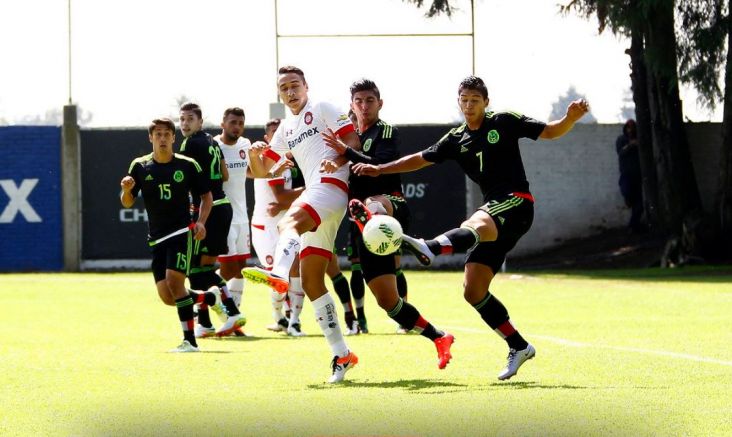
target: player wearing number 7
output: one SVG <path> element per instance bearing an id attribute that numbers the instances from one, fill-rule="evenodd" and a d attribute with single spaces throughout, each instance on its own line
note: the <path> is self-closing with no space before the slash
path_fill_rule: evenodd
<path id="1" fill-rule="evenodd" d="M 497 375 L 500 380 L 512 378 L 523 363 L 535 355 L 535 349 L 519 333 L 511 322 L 506 308 L 489 290 L 491 281 L 505 259 L 506 255 L 529 229 L 533 220 L 533 197 L 530 192 L 519 150 L 518 138 L 553 139 L 566 134 L 589 109 L 588 103 L 582 99 L 572 102 L 561 120 L 544 123 L 514 112 L 485 112 L 489 102 L 487 88 L 482 79 L 471 75 L 461 82 L 458 89 L 458 103 L 465 120 L 462 125 L 451 130 L 435 144 L 423 151 L 380 165 L 357 164 L 352 168 L 356 174 L 373 176 L 414 171 L 436 163 L 452 160 L 456 161 L 470 179 L 479 184 L 482 192 L 484 205 L 458 227 L 429 240 L 417 239 L 404 235 L 402 247 L 415 255 L 422 264 L 429 266 L 437 255 L 468 252 L 464 273 L 464 297 L 476 310 L 487 324 L 508 343 L 509 351 L 506 367 Z"/>

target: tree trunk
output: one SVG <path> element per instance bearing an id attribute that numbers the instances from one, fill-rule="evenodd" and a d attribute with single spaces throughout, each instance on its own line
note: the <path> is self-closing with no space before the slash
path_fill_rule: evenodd
<path id="1" fill-rule="evenodd" d="M 635 25 L 631 30 L 631 48 L 625 52 L 629 54 L 631 61 L 631 79 L 636 118 L 643 189 L 644 209 L 648 223 L 653 228 L 659 227 L 658 200 L 658 186 L 655 161 L 653 151 L 650 108 L 649 107 L 646 66 L 643 58 L 644 54 L 643 43 L 643 31 L 640 25 Z"/>
<path id="2" fill-rule="evenodd" d="M 722 255 L 729 256 L 732 252 L 732 25 L 728 20 L 728 48 L 726 61 L 724 99 L 722 131 L 722 146 L 720 158 L 720 172 L 718 185 L 716 214 L 718 222 L 719 235 L 722 246 Z M 728 11 L 732 11 L 729 0 L 728 1 Z"/>
<path id="3" fill-rule="evenodd" d="M 698 187 L 690 155 L 688 141 L 683 121 L 682 104 L 679 96 L 677 71 L 676 40 L 674 29 L 674 11 L 673 2 L 656 2 L 650 15 L 655 19 L 647 21 L 645 58 L 648 69 L 648 87 L 651 117 L 653 129 L 653 145 L 656 158 L 659 195 L 660 216 L 667 229 L 678 238 L 679 254 L 677 262 L 683 262 L 689 255 L 698 254 L 701 247 L 700 236 L 703 215 Z"/>

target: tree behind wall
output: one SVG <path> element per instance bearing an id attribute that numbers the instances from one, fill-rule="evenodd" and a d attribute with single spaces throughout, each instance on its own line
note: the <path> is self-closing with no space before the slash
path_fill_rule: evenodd
<path id="1" fill-rule="evenodd" d="M 568 89 L 564 94 L 559 96 L 557 100 L 552 105 L 552 110 L 549 116 L 548 120 L 558 120 L 564 117 L 568 107 L 571 102 L 580 99 L 586 99 L 585 95 L 578 93 L 574 85 L 570 85 Z M 578 123 L 592 124 L 597 122 L 597 120 L 591 112 L 587 112 Z"/>

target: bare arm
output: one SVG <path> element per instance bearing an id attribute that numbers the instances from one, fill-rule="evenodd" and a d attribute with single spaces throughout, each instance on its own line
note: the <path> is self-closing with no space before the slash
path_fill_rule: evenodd
<path id="1" fill-rule="evenodd" d="M 405 173 L 415 171 L 433 164 L 432 162 L 425 160 L 422 156 L 422 152 L 418 152 L 413 154 L 405 156 L 397 160 L 387 163 L 378 165 L 362 164 L 357 164 L 353 166 L 353 170 L 357 175 L 377 176 L 384 174 Z"/>
<path id="2" fill-rule="evenodd" d="M 274 193 L 277 203 L 284 209 L 288 208 L 302 193 L 304 191 L 304 187 L 301 187 L 289 190 L 285 189 L 283 185 L 277 185 L 271 187 Z"/>
<path id="3" fill-rule="evenodd" d="M 259 141 L 252 145 L 248 150 L 249 166 L 252 176 L 256 178 L 265 178 L 269 176 L 267 174 L 275 162 L 265 156 L 264 155 L 264 151 L 270 147 L 266 143 Z"/>
<path id="4" fill-rule="evenodd" d="M 135 199 L 131 192 L 135 184 L 134 179 L 130 176 L 125 176 L 121 181 L 120 186 L 121 184 L 122 191 L 120 195 L 120 200 L 122 205 L 126 208 L 130 208 L 133 206 Z"/>
<path id="5" fill-rule="evenodd" d="M 545 139 L 554 139 L 562 136 L 571 130 L 576 122 L 589 111 L 589 103 L 583 99 L 573 101 L 570 104 L 564 117 L 559 120 L 549 122 L 541 133 L 539 137 Z"/>
<path id="6" fill-rule="evenodd" d="M 210 213 L 211 209 L 213 205 L 212 195 L 210 191 L 206 193 L 201 195 L 201 201 L 199 207 L 199 213 L 197 222 L 195 224 L 194 233 L 194 237 L 196 240 L 200 240 L 204 239 L 206 235 L 206 231 L 205 224 Z"/>
<path id="7" fill-rule="evenodd" d="M 229 176 L 228 167 L 226 166 L 226 162 L 224 158 L 221 158 L 220 163 L 222 174 L 223 181 L 225 182 L 229 180 Z"/>

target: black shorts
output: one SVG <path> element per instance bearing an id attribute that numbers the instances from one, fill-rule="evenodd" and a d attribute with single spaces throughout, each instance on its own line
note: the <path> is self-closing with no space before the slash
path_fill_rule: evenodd
<path id="1" fill-rule="evenodd" d="M 359 232 L 356 242 L 357 253 L 360 260 L 361 268 L 363 277 L 366 283 L 380 276 L 388 274 L 395 274 L 395 257 L 398 253 L 387 255 L 378 255 L 374 254 L 367 249 Z"/>
<path id="2" fill-rule="evenodd" d="M 165 279 L 167 269 L 174 270 L 187 275 L 189 268 L 189 260 L 191 259 L 192 241 L 192 233 L 189 231 L 180 235 L 170 238 L 151 247 L 152 259 L 151 268 L 156 283 Z"/>
<path id="3" fill-rule="evenodd" d="M 358 240 L 361 239 L 361 235 L 360 231 L 354 221 L 349 220 L 349 224 L 348 243 L 346 250 L 347 256 L 349 261 L 353 264 L 355 260 L 359 260 Z"/>
<path id="4" fill-rule="evenodd" d="M 515 246 L 518 241 L 530 228 L 533 221 L 534 207 L 532 200 L 512 195 L 489 201 L 478 209 L 487 212 L 493 219 L 499 232 L 496 241 L 480 243 L 471 251 L 467 255 L 465 263 L 474 262 L 489 266 L 495 273 L 499 271 L 505 260 L 506 254 Z"/>
<path id="5" fill-rule="evenodd" d="M 206 231 L 206 239 L 194 242 L 194 254 L 195 266 L 199 265 L 200 256 L 205 255 L 216 256 L 228 254 L 228 246 L 227 239 L 233 215 L 233 211 L 230 203 L 223 203 L 212 207 L 211 211 L 205 225 Z"/>
<path id="6" fill-rule="evenodd" d="M 407 203 L 403 196 L 398 196 L 390 195 L 386 194 L 388 195 L 384 195 L 391 203 L 393 211 L 393 216 L 400 224 L 404 233 L 407 233 L 408 231 L 410 219 L 410 211 Z"/>

